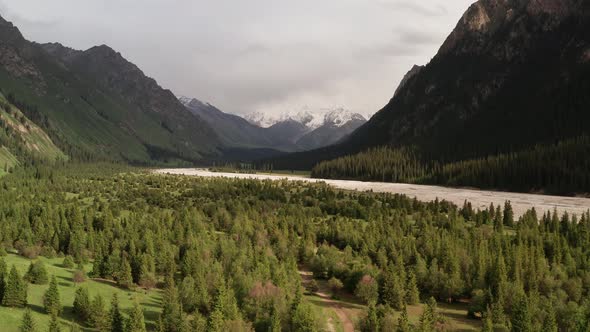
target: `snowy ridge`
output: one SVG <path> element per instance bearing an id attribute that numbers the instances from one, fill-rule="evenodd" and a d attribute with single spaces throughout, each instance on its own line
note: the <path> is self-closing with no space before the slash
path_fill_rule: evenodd
<path id="1" fill-rule="evenodd" d="M 265 128 L 271 127 L 275 124 L 287 121 L 293 121 L 298 122 L 313 130 L 325 125 L 330 125 L 338 127 L 344 126 L 349 122 L 355 120 L 362 121 L 366 121 L 366 119 L 363 115 L 349 111 L 343 108 L 325 108 L 314 110 L 306 107 L 299 111 L 288 112 L 277 116 L 270 115 L 259 112 L 250 113 L 244 117 L 246 120 L 255 125 Z"/>

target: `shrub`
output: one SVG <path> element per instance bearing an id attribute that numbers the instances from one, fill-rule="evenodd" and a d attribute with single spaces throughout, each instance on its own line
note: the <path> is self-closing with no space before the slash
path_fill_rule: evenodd
<path id="1" fill-rule="evenodd" d="M 72 281 L 77 284 L 85 282 L 86 278 L 84 271 L 80 270 L 76 270 L 73 274 Z"/>

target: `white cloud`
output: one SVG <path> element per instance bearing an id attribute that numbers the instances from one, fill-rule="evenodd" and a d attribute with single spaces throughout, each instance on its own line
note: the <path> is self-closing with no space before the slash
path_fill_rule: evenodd
<path id="1" fill-rule="evenodd" d="M 236 113 L 246 113 L 254 110 L 272 112 L 308 105 L 316 108 L 338 105 L 366 114 L 375 112 L 387 103 L 404 74 L 412 65 L 425 63 L 432 57 L 472 0 L 426 0 L 419 3 L 407 0 L 311 0 L 289 1 L 265 0 L 232 1 L 226 0 L 111 0 L 91 1 L 69 0 L 22 0 L 16 1 L 0 0 L 2 15 L 16 24 L 27 38 L 40 42 L 56 41 L 75 48 L 85 49 L 98 44 L 107 44 L 119 51 L 162 85 L 178 94 L 194 96 L 216 105 L 223 110 Z"/>

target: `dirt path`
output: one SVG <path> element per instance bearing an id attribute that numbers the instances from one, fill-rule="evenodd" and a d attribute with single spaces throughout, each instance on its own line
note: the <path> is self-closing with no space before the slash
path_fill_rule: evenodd
<path id="1" fill-rule="evenodd" d="M 337 188 L 348 190 L 383 192 L 404 194 L 422 201 L 432 201 L 437 198 L 449 201 L 461 207 L 465 200 L 471 202 L 474 208 L 487 208 L 491 204 L 503 206 L 506 200 L 510 200 L 516 217 L 520 216 L 533 207 L 537 210 L 537 214 L 541 216 L 544 212 L 556 209 L 561 213 L 566 211 L 571 214 L 581 215 L 590 209 L 590 198 L 568 197 L 528 194 L 442 187 L 438 186 L 417 185 L 396 183 L 366 182 L 341 180 L 325 180 L 283 175 L 223 173 L 211 172 L 204 169 L 162 169 L 156 171 L 157 173 L 211 177 L 242 178 L 280 180 L 285 179 L 295 181 L 318 182 L 324 182 Z"/>
<path id="2" fill-rule="evenodd" d="M 354 324 L 352 320 L 343 309 L 341 304 L 339 302 L 332 299 L 328 291 L 320 286 L 320 290 L 315 293 L 324 304 L 335 312 L 339 319 L 342 324 L 344 332 L 354 332 Z M 309 282 L 313 279 L 311 271 L 300 270 L 299 273 L 305 286 Z M 332 332 L 336 332 L 334 325 L 331 318 L 328 318 L 327 323 L 327 327 L 328 331 Z"/>

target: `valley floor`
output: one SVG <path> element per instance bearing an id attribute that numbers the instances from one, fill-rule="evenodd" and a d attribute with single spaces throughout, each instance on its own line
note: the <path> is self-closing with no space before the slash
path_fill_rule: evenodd
<path id="1" fill-rule="evenodd" d="M 395 183 L 368 182 L 341 180 L 313 179 L 301 176 L 291 175 L 249 174 L 214 172 L 204 169 L 160 169 L 155 172 L 162 174 L 188 175 L 192 176 L 211 177 L 239 178 L 267 180 L 280 180 L 285 179 L 293 181 L 324 182 L 336 188 L 349 190 L 383 192 L 404 194 L 422 201 L 431 201 L 436 199 L 449 201 L 460 206 L 467 200 L 472 203 L 475 209 L 479 208 L 484 209 L 489 207 L 491 203 L 495 205 L 503 205 L 506 200 L 511 202 L 516 217 L 520 216 L 528 210 L 534 207 L 539 215 L 555 209 L 561 213 L 566 212 L 579 215 L 586 212 L 590 209 L 590 198 L 554 196 L 469 189 L 422 185 Z"/>

